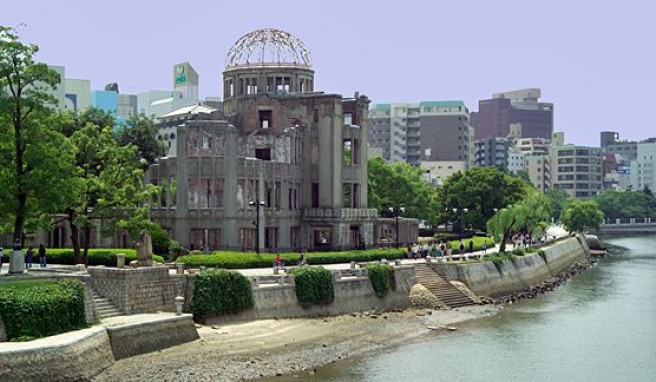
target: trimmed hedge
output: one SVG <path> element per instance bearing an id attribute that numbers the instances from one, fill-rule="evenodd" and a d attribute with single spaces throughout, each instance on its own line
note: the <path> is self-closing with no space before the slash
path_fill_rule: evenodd
<path id="1" fill-rule="evenodd" d="M 62 333 L 86 327 L 83 284 L 77 280 L 63 280 L 56 282 L 48 282 L 4 283 L 0 288 L 0 314 L 4 322 L 9 341 L 23 341 Z"/>
<path id="2" fill-rule="evenodd" d="M 229 269 L 265 268 L 273 266 L 276 254 L 261 254 L 225 251 L 215 252 L 210 255 L 188 255 L 179 257 L 175 263 L 183 263 L 190 267 L 200 267 L 200 266 Z M 373 249 L 361 251 L 323 252 L 306 253 L 305 258 L 306 262 L 313 265 L 322 264 L 347 263 L 352 261 L 359 262 L 369 262 L 384 259 L 391 260 L 405 258 L 405 251 L 404 247 L 399 249 Z M 284 265 L 297 264 L 301 254 L 293 253 L 281 253 L 280 255 Z"/>
<path id="3" fill-rule="evenodd" d="M 291 270 L 295 280 L 295 291 L 299 304 L 303 305 L 318 304 L 325 304 L 332 303 L 335 298 L 334 285 L 333 283 L 334 279 L 331 272 L 321 267 L 302 267 Z"/>
<path id="4" fill-rule="evenodd" d="M 370 264 L 365 266 L 366 271 L 367 270 L 369 278 L 373 288 L 378 296 L 383 297 L 389 292 L 390 288 L 390 274 L 391 266 L 384 264 Z"/>
<path id="5" fill-rule="evenodd" d="M 89 249 L 88 260 L 88 265 L 102 265 L 110 267 L 116 267 L 116 254 L 121 253 L 125 254 L 127 265 L 130 261 L 137 260 L 136 250 L 132 249 Z M 75 265 L 73 248 L 66 248 L 64 249 L 48 249 L 46 256 L 47 263 L 52 264 L 58 264 Z M 160 263 L 164 263 L 163 257 L 157 255 L 153 255 L 153 261 Z M 37 261 L 39 257 L 35 256 L 35 261 Z"/>
<path id="6" fill-rule="evenodd" d="M 220 269 L 213 269 L 199 273 L 195 276 L 193 296 L 190 305 L 191 312 L 196 320 L 202 320 L 206 317 L 223 314 L 234 314 L 254 307 L 254 301 L 250 283 L 248 278 L 239 273 Z"/>

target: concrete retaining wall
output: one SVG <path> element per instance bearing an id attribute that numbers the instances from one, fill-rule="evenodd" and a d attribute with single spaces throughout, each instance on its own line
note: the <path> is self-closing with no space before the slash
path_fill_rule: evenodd
<path id="1" fill-rule="evenodd" d="M 0 381 L 40 382 L 45 381 L 89 381 L 103 370 L 115 363 L 106 329 L 101 327 L 95 327 L 23 343 L 5 343 L 0 346 Z"/>
<path id="2" fill-rule="evenodd" d="M 415 281 L 414 268 L 410 266 L 398 266 L 393 269 L 394 288 L 385 297 L 378 297 L 373 289 L 368 277 L 350 277 L 335 281 L 335 301 L 330 304 L 304 307 L 298 304 L 294 286 L 290 284 L 280 285 L 265 285 L 253 289 L 253 294 L 255 301 L 255 308 L 238 314 L 219 316 L 207 320 L 207 323 L 243 321 L 260 319 L 302 317 L 331 316 L 367 310 L 378 310 L 401 309 L 410 307 L 409 292 Z"/>
<path id="3" fill-rule="evenodd" d="M 191 315 L 161 317 L 153 315 L 143 315 L 141 316 L 118 317 L 106 320 L 107 327 L 95 327 L 66 333 L 28 342 L 4 343 L 0 345 L 0 381 L 40 382 L 45 381 L 89 381 L 117 360 L 127 357 L 163 349 L 195 340 L 199 338 Z"/>
<path id="4" fill-rule="evenodd" d="M 463 283 L 477 295 L 486 296 L 498 296 L 524 290 L 541 283 L 554 276 L 578 262 L 584 260 L 589 251 L 584 239 L 580 237 L 572 237 L 542 248 L 544 252 L 544 258 L 536 253 L 505 261 L 497 268 L 493 262 L 461 264 L 436 264 L 432 267 L 448 281 L 458 281 Z"/>
<path id="5" fill-rule="evenodd" d="M 116 360 L 163 349 L 184 343 L 193 341 L 199 338 L 191 315 L 187 314 L 181 316 L 161 317 L 153 318 L 149 315 L 145 315 L 144 322 L 135 322 L 135 317 L 129 317 L 130 323 L 117 326 L 111 326 L 118 321 L 107 320 L 107 331 L 113 354 Z M 120 320 L 126 318 L 117 318 Z"/>

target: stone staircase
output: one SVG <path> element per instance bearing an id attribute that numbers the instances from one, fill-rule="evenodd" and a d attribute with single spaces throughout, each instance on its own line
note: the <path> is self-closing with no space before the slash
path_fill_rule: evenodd
<path id="1" fill-rule="evenodd" d="M 471 305 L 476 305 L 477 303 L 457 288 L 445 280 L 436 272 L 431 268 L 425 264 L 418 264 L 414 266 L 417 282 L 425 287 L 441 301 L 449 307 L 454 308 Z"/>
<path id="2" fill-rule="evenodd" d="M 96 308 L 100 319 L 122 315 L 122 314 L 117 308 L 109 299 L 104 297 L 100 295 L 97 291 L 93 290 L 93 297 Z"/>

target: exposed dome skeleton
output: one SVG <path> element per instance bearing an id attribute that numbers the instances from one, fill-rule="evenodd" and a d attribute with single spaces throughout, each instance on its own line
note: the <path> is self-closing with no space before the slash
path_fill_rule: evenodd
<path id="1" fill-rule="evenodd" d="M 311 67 L 311 59 L 309 50 L 303 42 L 289 33 L 281 30 L 270 28 L 265 28 L 251 32 L 243 36 L 235 43 L 226 56 L 226 68 L 245 66 L 271 66 L 280 65 L 284 66 L 289 65 Z"/>

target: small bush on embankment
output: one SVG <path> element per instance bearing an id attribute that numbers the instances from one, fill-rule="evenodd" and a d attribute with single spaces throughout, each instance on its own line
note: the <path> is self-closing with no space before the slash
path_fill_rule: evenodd
<path id="1" fill-rule="evenodd" d="M 192 255 L 182 256 L 177 259 L 175 263 L 184 263 L 188 267 L 199 267 L 201 266 L 228 269 L 238 269 L 271 267 L 275 260 L 276 254 L 261 254 L 225 251 L 215 252 L 210 255 Z M 367 262 L 385 259 L 391 260 L 404 258 L 405 253 L 405 249 L 374 249 L 359 251 L 323 252 L 306 253 L 305 258 L 306 262 L 313 265 L 355 262 Z M 281 253 L 280 255 L 284 265 L 294 265 L 298 263 L 300 254 L 296 253 Z"/>
<path id="2" fill-rule="evenodd" d="M 131 261 L 137 260 L 136 250 L 132 249 L 89 249 L 88 260 L 88 265 L 102 265 L 112 267 L 117 267 L 116 254 L 121 253 L 125 254 L 127 264 Z M 49 264 L 60 264 L 71 265 L 75 264 L 75 261 L 73 249 L 69 248 L 63 249 L 48 249 L 46 258 Z M 160 263 L 164 263 L 163 257 L 157 255 L 153 255 L 153 261 Z M 35 261 L 39 260 L 35 256 Z"/>
<path id="3" fill-rule="evenodd" d="M 199 273 L 195 276 L 193 296 L 190 304 L 190 308 L 195 320 L 202 320 L 208 317 L 223 314 L 234 314 L 254 307 L 254 301 L 249 280 L 241 274 L 236 272 L 219 269 L 213 269 Z"/>
<path id="4" fill-rule="evenodd" d="M 86 327 L 84 300 L 84 287 L 79 280 L 47 281 L 30 280 L 25 282 L 12 282 L 0 283 L 0 315 L 3 320 L 9 341 L 23 341 L 62 333 Z"/>
<path id="5" fill-rule="evenodd" d="M 332 303 L 335 298 L 333 276 L 331 272 L 321 267 L 302 267 L 291 270 L 295 280 L 295 291 L 299 304 L 303 305 L 320 304 L 325 304 Z"/>
<path id="6" fill-rule="evenodd" d="M 364 267 L 367 270 L 369 279 L 376 294 L 381 297 L 385 296 L 390 290 L 390 275 L 391 267 L 386 264 L 370 264 Z"/>

